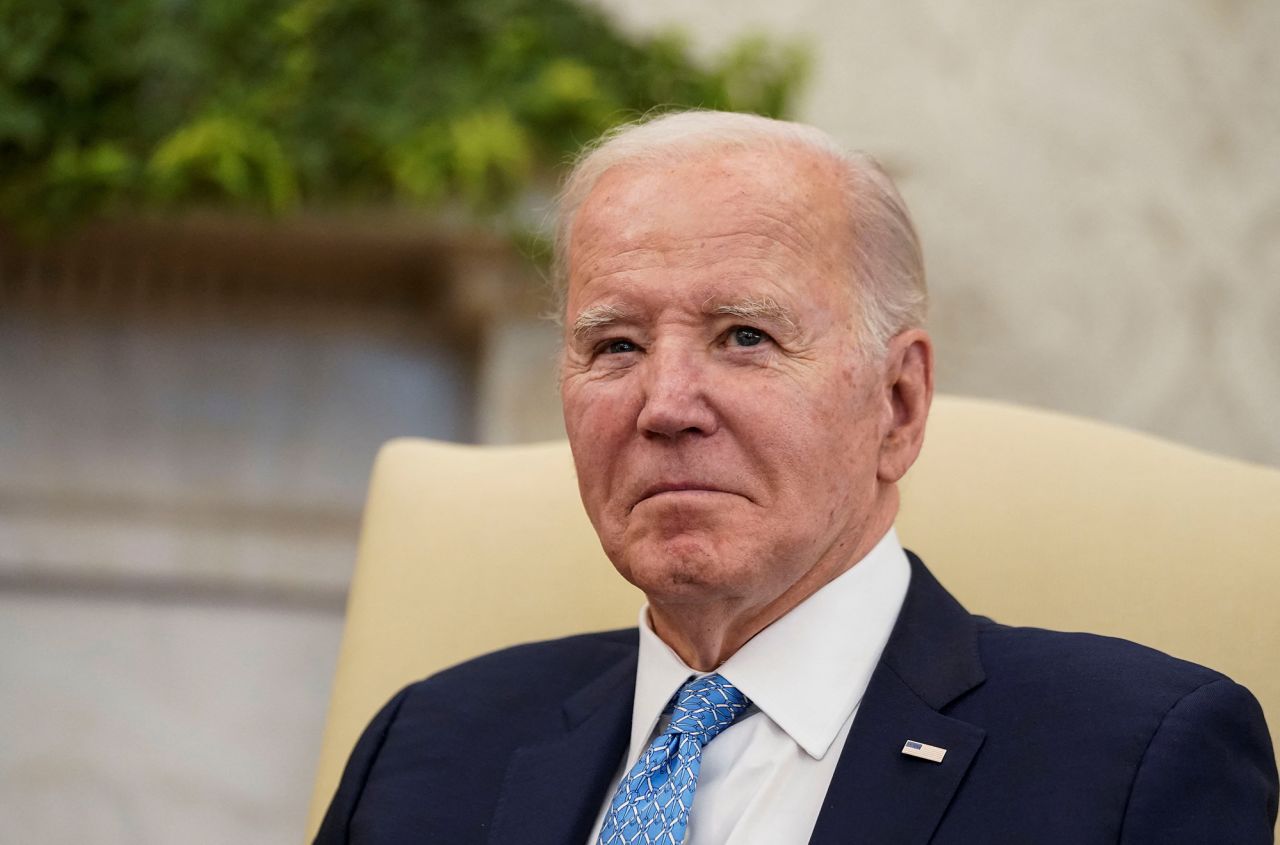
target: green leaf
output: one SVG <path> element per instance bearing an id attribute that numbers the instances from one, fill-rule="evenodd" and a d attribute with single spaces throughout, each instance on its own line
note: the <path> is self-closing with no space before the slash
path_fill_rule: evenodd
<path id="1" fill-rule="evenodd" d="M 249 207 L 285 213 L 305 205 L 462 204 L 490 222 L 535 180 L 543 184 L 575 149 L 618 122 L 659 107 L 702 106 L 785 114 L 804 75 L 803 49 L 759 37 L 742 42 L 711 63 L 697 61 L 682 35 L 643 36 L 623 31 L 597 7 L 575 0 L 0 0 L 0 219 L 40 229 L 113 208 Z"/>
<path id="2" fill-rule="evenodd" d="M 298 191 L 292 168 L 282 146 L 271 132 L 238 117 L 216 113 L 180 129 L 161 142 L 151 157 L 148 168 L 158 195 L 167 201 L 196 200 L 219 196 L 241 202 L 261 200 L 270 211 L 281 212 L 296 203 Z"/>
<path id="3" fill-rule="evenodd" d="M 524 181 L 532 166 L 532 150 L 528 136 L 506 108 L 493 107 L 472 112 L 449 123 L 449 137 L 453 150 L 453 174 L 458 188 L 464 199 L 478 207 L 487 207 L 510 193 Z"/>

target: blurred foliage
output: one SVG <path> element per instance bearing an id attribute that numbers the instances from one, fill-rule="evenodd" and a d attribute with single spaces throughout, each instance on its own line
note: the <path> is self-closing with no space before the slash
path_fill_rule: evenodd
<path id="1" fill-rule="evenodd" d="M 784 114 L 806 68 L 802 49 L 757 38 L 741 43 L 709 65 L 697 62 L 679 36 L 640 37 L 622 32 L 599 11 L 574 0 L 0 0 L 0 218 L 24 228 L 48 228 L 107 211 L 200 206 L 286 212 L 302 206 L 433 205 L 455 203 L 483 214 L 501 209 L 533 181 L 548 178 L 574 149 L 613 125 L 660 106 L 696 106 Z"/>

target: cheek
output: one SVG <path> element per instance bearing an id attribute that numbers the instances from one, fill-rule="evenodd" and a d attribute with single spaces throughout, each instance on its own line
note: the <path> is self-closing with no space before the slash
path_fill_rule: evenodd
<path id="1" fill-rule="evenodd" d="M 631 403 L 623 391 L 607 389 L 613 385 L 592 384 L 563 394 L 564 421 L 567 435 L 575 455 L 593 461 L 591 465 L 597 472 L 607 468 L 618 459 L 618 451 L 635 429 L 635 415 L 631 408 Z"/>
<path id="2" fill-rule="evenodd" d="M 827 384 L 819 391 L 788 396 L 777 412 L 782 422 L 774 427 L 773 436 L 760 444 L 769 451 L 789 483 L 785 485 L 814 517 L 843 512 L 873 489 L 878 450 L 877 433 L 878 424 L 872 407 L 853 394 L 853 386 L 841 379 Z"/>
<path id="3" fill-rule="evenodd" d="M 608 389 L 614 385 L 595 383 L 562 385 L 561 395 L 566 431 L 571 447 L 583 502 L 592 521 L 600 528 L 599 517 L 605 512 L 623 453 L 621 447 L 635 424 L 628 418 L 629 404 L 619 391 Z"/>
<path id="4" fill-rule="evenodd" d="M 807 389 L 793 389 L 760 396 L 756 400 L 756 413 L 764 420 L 774 420 L 769 427 L 773 432 L 771 447 L 789 462 L 811 471 L 840 459 L 839 453 L 831 451 L 836 444 L 847 441 L 851 432 L 850 404 L 841 398 L 848 395 L 841 385 L 825 384 Z"/>

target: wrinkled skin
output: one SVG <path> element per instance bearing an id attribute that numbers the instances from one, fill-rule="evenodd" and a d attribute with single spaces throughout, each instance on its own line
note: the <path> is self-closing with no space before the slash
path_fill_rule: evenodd
<path id="1" fill-rule="evenodd" d="M 653 628 L 691 667 L 713 669 L 752 636 L 862 558 L 890 527 L 899 506 L 895 484 L 918 454 L 932 390 L 932 354 L 928 336 L 917 328 L 894 337 L 884 357 L 866 355 L 857 344 L 858 306 L 848 267 L 851 234 L 838 190 L 835 164 L 823 156 L 799 149 L 783 154 L 774 151 L 710 151 L 662 166 L 619 165 L 604 174 L 579 210 L 571 232 L 561 394 L 582 497 L 606 552 L 620 573 L 648 595 Z"/>

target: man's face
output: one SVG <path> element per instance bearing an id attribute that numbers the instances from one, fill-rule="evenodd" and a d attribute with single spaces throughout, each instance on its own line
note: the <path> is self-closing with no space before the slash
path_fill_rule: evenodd
<path id="1" fill-rule="evenodd" d="M 561 389 L 566 424 L 586 509 L 614 566 L 657 605 L 723 600 L 764 608 L 816 568 L 839 566 L 869 549 L 886 527 L 879 456 L 894 415 L 882 363 L 865 359 L 856 345 L 857 306 L 849 276 L 850 235 L 833 163 L 807 152 L 709 152 L 691 160 L 656 166 L 619 165 L 605 173 L 580 209 L 570 236 L 566 330 Z"/>

